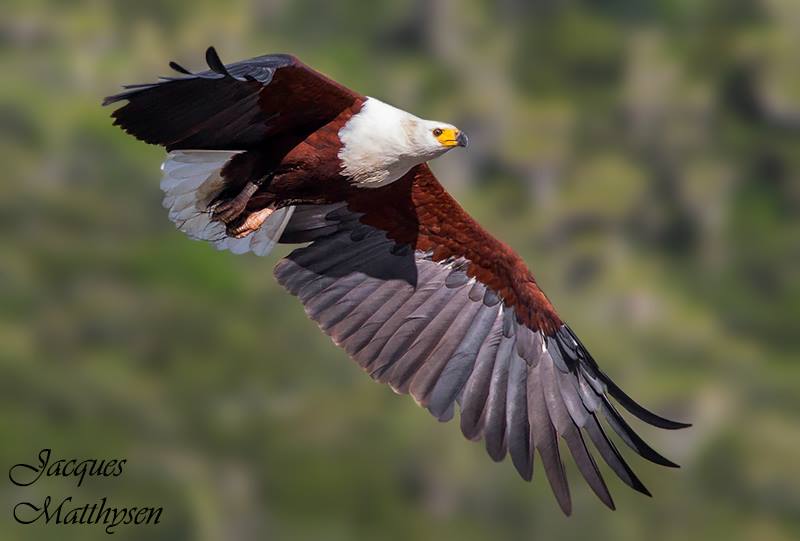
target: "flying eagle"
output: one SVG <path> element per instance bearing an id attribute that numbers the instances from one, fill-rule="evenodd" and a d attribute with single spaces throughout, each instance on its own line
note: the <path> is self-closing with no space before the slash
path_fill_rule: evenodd
<path id="1" fill-rule="evenodd" d="M 407 393 L 442 422 L 452 419 L 457 402 L 462 433 L 470 440 L 483 439 L 489 456 L 498 462 L 508 454 L 521 477 L 532 479 L 535 450 L 539 452 L 547 479 L 564 514 L 571 513 L 571 500 L 558 440 L 562 438 L 586 481 L 604 504 L 613 509 L 614 504 L 585 438 L 623 482 L 641 493 L 649 494 L 600 425 L 601 417 L 626 444 L 643 457 L 662 466 L 677 466 L 645 443 L 625 421 L 611 399 L 646 423 L 669 430 L 690 426 L 655 415 L 630 398 L 600 368 L 573 331 L 560 318 L 521 258 L 472 219 L 437 181 L 426 162 L 468 142 L 466 135 L 452 124 L 424 119 L 342 86 L 289 55 L 265 55 L 225 66 L 211 47 L 205 55 L 210 70 L 194 73 L 173 62 L 169 65 L 181 75 L 151 83 L 125 86 L 125 92 L 106 98 L 104 104 L 128 101 L 113 112 L 114 123 L 138 139 L 167 148 L 161 185 L 170 219 L 188 236 L 237 253 L 267 254 L 276 243 L 305 244 L 280 261 L 274 270 L 277 281 L 302 302 L 308 315 L 376 381 L 388 383 L 396 393 Z"/>

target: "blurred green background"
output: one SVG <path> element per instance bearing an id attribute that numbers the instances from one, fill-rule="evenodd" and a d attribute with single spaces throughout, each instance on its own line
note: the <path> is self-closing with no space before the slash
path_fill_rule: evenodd
<path id="1" fill-rule="evenodd" d="M 4 470 L 50 446 L 56 457 L 128 458 L 122 477 L 89 480 L 79 489 L 71 479 L 49 479 L 24 489 L 0 482 L 1 539 L 105 539 L 100 526 L 20 526 L 10 519 L 14 503 L 71 495 L 80 505 L 107 496 L 110 504 L 164 506 L 161 525 L 117 528 L 114 539 L 322 539 L 781 540 L 800 539 L 800 277 L 800 4 L 795 0 L 504 0 L 304 1 L 270 0 L 120 1 L 4 0 L 0 27 L 0 456 Z M 692 429 L 669 433 L 633 424 L 683 470 L 665 470 L 625 453 L 655 496 L 652 501 L 631 491 L 604 469 L 619 510 L 605 510 L 569 465 L 576 513 L 563 518 L 537 465 L 532 485 L 519 480 L 509 463 L 493 464 L 479 445 L 463 441 L 457 423 L 440 424 L 410 401 L 373 382 L 306 319 L 300 304 L 277 287 L 270 273 L 277 257 L 236 256 L 184 238 L 167 220 L 158 186 L 162 151 L 134 140 L 112 126 L 100 99 L 122 85 L 166 75 L 170 58 L 197 70 L 210 43 L 228 62 L 269 52 L 291 52 L 345 84 L 425 117 L 450 121 L 469 132 L 472 146 L 433 163 L 441 180 L 486 227 L 520 251 L 556 305 L 610 375 L 644 404 L 663 414 L 696 423 Z"/>

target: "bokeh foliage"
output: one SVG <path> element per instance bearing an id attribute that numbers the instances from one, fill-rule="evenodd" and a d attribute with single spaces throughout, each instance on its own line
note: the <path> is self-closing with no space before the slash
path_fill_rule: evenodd
<path id="1" fill-rule="evenodd" d="M 122 478 L 91 480 L 78 490 L 70 480 L 45 480 L 26 490 L 0 484 L 2 539 L 102 539 L 102 527 L 17 526 L 9 517 L 16 501 L 71 494 L 82 503 L 106 496 L 116 505 L 164 505 L 164 521 L 159 527 L 119 528 L 116 539 L 619 539 L 755 539 L 774 541 L 800 538 L 800 363 L 800 63 L 800 7 L 795 0 L 503 0 L 299 1 L 277 0 L 111 1 L 5 0 L 0 25 L 0 426 L 2 467 L 33 459 L 43 446 L 64 457 L 125 457 L 129 463 Z M 480 446 L 462 440 L 456 423 L 440 425 L 407 399 L 373 383 L 305 318 L 300 304 L 280 290 L 270 275 L 276 257 L 233 256 L 187 240 L 172 227 L 159 203 L 158 166 L 163 153 L 113 129 L 99 100 L 123 84 L 167 74 L 167 59 L 198 68 L 209 43 L 228 61 L 270 52 L 292 52 L 347 85 L 427 117 L 449 120 L 470 133 L 472 145 L 433 164 L 438 175 L 480 221 L 522 253 L 557 306 L 611 376 L 654 410 L 696 423 L 681 433 L 641 431 L 684 469 L 664 470 L 630 458 L 656 497 L 647 501 L 607 475 L 620 510 L 605 511 L 571 470 L 576 513 L 569 521 L 560 515 L 539 470 L 532 486 L 518 480 L 510 464 L 493 465 Z"/>

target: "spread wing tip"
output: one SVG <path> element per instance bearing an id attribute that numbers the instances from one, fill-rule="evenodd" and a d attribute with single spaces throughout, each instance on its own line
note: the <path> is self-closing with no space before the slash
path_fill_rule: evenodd
<path id="1" fill-rule="evenodd" d="M 606 387 L 609 394 L 630 413 L 642 421 L 656 427 L 669 430 L 676 430 L 691 427 L 691 423 L 671 420 L 661 416 L 649 410 L 637 402 L 626 393 L 607 375 L 601 370 L 584 345 L 568 325 L 564 324 L 555 337 L 561 351 L 572 358 L 580 358 L 586 361 L 596 373 L 598 378 Z"/>

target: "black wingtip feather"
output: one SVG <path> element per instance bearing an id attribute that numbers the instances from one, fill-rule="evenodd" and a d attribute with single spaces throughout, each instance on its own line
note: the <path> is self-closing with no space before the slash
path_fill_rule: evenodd
<path id="1" fill-rule="evenodd" d="M 231 76 L 224 64 L 222 62 L 218 54 L 213 46 L 210 46 L 206 52 L 206 61 L 211 70 L 221 75 L 231 77 Z"/>
<path id="2" fill-rule="evenodd" d="M 610 394 L 629 412 L 641 420 L 651 425 L 664 429 L 675 430 L 693 426 L 689 423 L 680 422 L 667 419 L 656 414 L 650 411 L 639 404 L 628 395 L 606 375 L 600 371 L 599 375 L 601 379 L 606 385 Z"/>
<path id="3" fill-rule="evenodd" d="M 168 65 L 172 69 L 177 72 L 187 75 L 193 75 L 193 73 L 179 64 L 173 61 L 170 61 Z"/>
<path id="4" fill-rule="evenodd" d="M 593 412 L 587 420 L 587 422 L 584 428 L 600 454 L 609 466 L 623 482 L 635 490 L 651 498 L 652 496 L 651 492 L 636 475 L 624 459 L 614 444 L 608 437 Z"/>
<path id="5" fill-rule="evenodd" d="M 647 444 L 627 423 L 605 396 L 603 399 L 605 418 L 617 434 L 622 438 L 624 442 L 641 456 L 646 459 L 652 462 L 666 467 L 679 468 L 680 466 L 660 454 Z"/>

